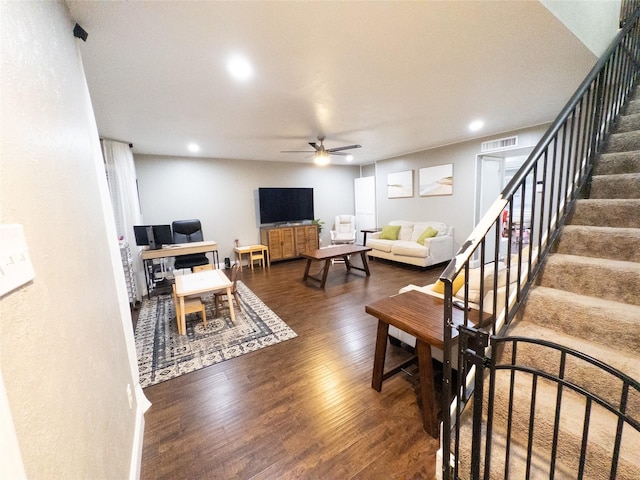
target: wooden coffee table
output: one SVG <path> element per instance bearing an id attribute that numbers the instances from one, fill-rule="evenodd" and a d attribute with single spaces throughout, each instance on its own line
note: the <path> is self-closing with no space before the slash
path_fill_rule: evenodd
<path id="1" fill-rule="evenodd" d="M 372 381 L 372 387 L 377 391 L 381 391 L 383 381 L 394 375 L 410 364 L 415 362 L 415 357 L 384 373 L 384 366 L 388 335 L 388 326 L 392 325 L 416 337 L 416 347 L 421 389 L 423 424 L 425 431 L 437 439 L 439 433 L 438 422 L 438 405 L 436 401 L 431 351 L 431 346 L 444 350 L 444 300 L 416 290 L 412 290 L 383 299 L 365 307 L 366 312 L 378 318 L 378 324 Z M 464 311 L 453 307 L 453 324 L 464 324 Z M 477 324 L 479 320 L 479 311 L 471 309 L 468 313 L 468 320 L 473 324 Z M 483 317 L 483 321 L 491 316 L 485 313 Z"/>
<path id="2" fill-rule="evenodd" d="M 320 283 L 320 288 L 324 288 L 326 281 L 329 269 L 332 263 L 332 259 L 340 257 L 344 259 L 344 263 L 348 273 L 353 269 L 365 272 L 368 277 L 370 273 L 366 256 L 366 252 L 370 251 L 372 248 L 353 244 L 347 245 L 339 245 L 322 248 L 306 253 L 302 253 L 301 256 L 307 259 L 303 281 L 310 279 L 314 280 Z M 309 271 L 311 266 L 312 261 L 324 261 L 324 266 L 317 275 L 309 275 Z M 358 267 L 350 264 L 349 255 L 360 254 L 362 261 L 363 267 Z"/>

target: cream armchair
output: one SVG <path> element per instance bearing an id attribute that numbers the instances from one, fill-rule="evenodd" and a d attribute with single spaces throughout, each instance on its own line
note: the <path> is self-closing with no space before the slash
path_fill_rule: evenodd
<path id="1" fill-rule="evenodd" d="M 331 236 L 331 244 L 355 244 L 356 234 L 355 215 L 339 215 L 335 217 L 334 230 L 330 230 Z"/>

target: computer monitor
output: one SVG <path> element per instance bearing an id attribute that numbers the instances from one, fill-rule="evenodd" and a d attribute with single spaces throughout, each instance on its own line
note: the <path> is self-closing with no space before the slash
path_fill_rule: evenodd
<path id="1" fill-rule="evenodd" d="M 134 230 L 136 245 L 141 246 L 149 246 L 150 249 L 160 249 L 164 245 L 173 243 L 173 237 L 170 225 L 143 225 L 139 226 L 134 226 Z"/>

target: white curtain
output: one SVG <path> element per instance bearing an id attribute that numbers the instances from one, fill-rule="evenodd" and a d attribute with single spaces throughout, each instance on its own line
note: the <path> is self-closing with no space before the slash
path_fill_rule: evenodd
<path id="1" fill-rule="evenodd" d="M 133 225 L 138 225 L 142 223 L 137 184 L 137 180 L 133 156 L 131 149 L 128 144 L 110 140 L 102 140 L 102 147 L 108 183 L 114 214 L 117 232 L 129 245 L 132 255 L 134 276 L 136 284 L 135 295 L 137 301 L 141 301 L 141 288 L 145 288 L 144 270 L 140 256 L 140 248 L 136 246 Z"/>

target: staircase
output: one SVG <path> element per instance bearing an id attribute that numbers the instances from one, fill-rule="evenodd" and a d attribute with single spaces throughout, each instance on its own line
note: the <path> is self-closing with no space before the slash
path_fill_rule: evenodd
<path id="1" fill-rule="evenodd" d="M 542 270 L 507 334 L 549 341 L 577 350 L 614 367 L 636 380 L 640 379 L 640 88 L 636 87 L 595 165 L 588 198 L 579 199 L 550 255 L 546 259 Z M 577 478 L 582 467 L 585 479 L 609 479 L 618 418 L 595 402 L 586 407 L 585 398 L 568 388 L 562 388 L 560 403 L 558 384 L 539 376 L 534 383 L 531 374 L 519 371 L 513 374 L 514 388 L 510 394 L 512 370 L 496 370 L 492 428 L 490 478 L 505 478 L 505 458 L 508 458 L 509 478 L 524 478 L 528 468 L 529 478 L 552 478 L 551 463 L 555 464 L 553 478 Z M 562 366 L 559 353 L 542 345 L 518 343 L 517 352 L 507 343 L 495 353 L 499 363 L 511 363 L 515 354 L 519 364 L 556 375 L 563 369 L 566 379 L 620 407 L 621 381 L 589 363 L 570 358 Z M 640 433 L 626 424 L 621 433 L 622 439 L 616 479 L 640 479 Z M 470 459 L 471 425 L 472 408 L 470 404 L 463 416 L 460 433 L 459 472 L 469 472 Z M 629 416 L 640 422 L 640 393 L 632 389 L 626 407 Z M 487 430 L 488 378 L 484 388 L 484 410 L 483 438 Z M 582 444 L 585 424 L 588 428 L 587 442 Z M 527 463 L 527 445 L 531 446 L 532 454 Z M 485 460 L 485 445 L 483 440 L 481 465 Z"/>

